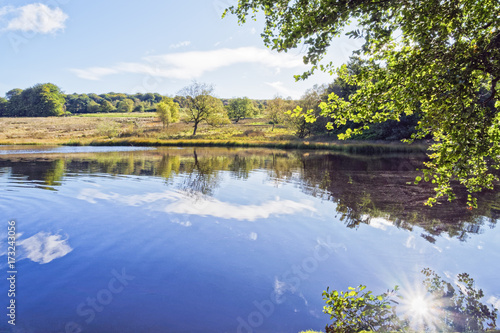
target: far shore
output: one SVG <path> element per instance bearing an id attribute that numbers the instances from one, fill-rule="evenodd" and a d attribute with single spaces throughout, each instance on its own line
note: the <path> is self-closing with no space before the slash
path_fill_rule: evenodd
<path id="1" fill-rule="evenodd" d="M 397 141 L 368 141 L 360 140 L 338 141 L 334 135 L 317 136 L 298 139 L 291 130 L 281 126 L 272 127 L 265 118 L 253 119 L 245 119 L 240 122 L 213 128 L 207 125 L 200 125 L 196 136 L 192 136 L 192 124 L 186 123 L 175 123 L 164 129 L 161 123 L 157 118 L 147 114 L 142 116 L 124 114 L 120 117 L 76 117 L 18 118 L 0 118 L 0 145 L 60 145 L 83 146 L 93 145 L 122 146 L 182 146 L 223 147 L 257 147 L 287 149 L 316 149 L 336 151 L 351 153 L 400 153 L 425 152 L 428 146 L 425 142 L 409 144 Z"/>

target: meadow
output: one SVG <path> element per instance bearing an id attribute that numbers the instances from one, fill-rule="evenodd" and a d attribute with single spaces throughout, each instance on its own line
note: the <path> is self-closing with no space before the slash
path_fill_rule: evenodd
<path id="1" fill-rule="evenodd" d="M 216 127 L 200 124 L 197 135 L 192 135 L 192 124 L 183 122 L 171 124 L 168 128 L 164 128 L 155 113 L 132 113 L 114 114 L 89 114 L 82 116 L 26 118 L 28 117 L 0 118 L 0 145 L 118 145 L 151 146 L 226 146 L 282 148 L 297 149 L 305 148 L 312 149 L 324 149 L 351 152 L 405 152 L 422 151 L 426 149 L 426 144 L 419 144 L 409 145 L 397 142 L 338 141 L 335 136 L 321 136 L 298 139 L 294 134 L 292 130 L 284 126 L 272 126 L 266 118 L 243 119 L 238 122 Z"/>

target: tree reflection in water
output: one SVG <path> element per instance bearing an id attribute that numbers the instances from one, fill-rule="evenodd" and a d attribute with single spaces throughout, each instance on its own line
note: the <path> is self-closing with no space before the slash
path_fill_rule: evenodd
<path id="1" fill-rule="evenodd" d="M 362 224 L 389 223 L 399 228 L 411 230 L 418 226 L 423 229 L 422 237 L 432 243 L 443 234 L 465 241 L 470 235 L 483 232 L 486 227 L 493 228 L 500 215 L 499 193 L 492 191 L 485 192 L 479 197 L 477 209 L 468 210 L 466 204 L 466 193 L 457 188 L 457 200 L 450 202 L 443 200 L 433 207 L 424 206 L 426 199 L 433 194 L 433 184 L 421 182 L 418 186 L 413 183 L 424 156 L 420 155 L 398 155 L 370 156 L 315 152 L 256 149 L 194 148 L 175 149 L 163 148 L 158 150 L 99 154 L 36 155 L 19 157 L 5 155 L 0 158 L 0 173 L 8 176 L 11 182 L 20 186 L 33 186 L 53 190 L 64 185 L 64 178 L 82 174 L 129 175 L 162 177 L 168 186 L 172 186 L 193 197 L 212 196 L 220 186 L 223 175 L 241 179 L 248 179 L 253 172 L 265 172 L 270 182 L 278 186 L 284 182 L 296 184 L 306 194 L 336 203 L 334 214 L 349 228 L 359 228 Z"/>

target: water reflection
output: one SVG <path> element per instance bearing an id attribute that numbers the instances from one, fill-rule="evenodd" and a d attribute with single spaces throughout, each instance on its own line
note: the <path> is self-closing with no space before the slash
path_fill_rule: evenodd
<path id="1" fill-rule="evenodd" d="M 419 227 L 423 228 L 422 237 L 432 243 L 442 234 L 465 241 L 471 234 L 477 234 L 495 226 L 500 213 L 499 194 L 493 191 L 486 192 L 479 198 L 479 209 L 467 210 L 465 193 L 458 191 L 458 200 L 451 203 L 443 202 L 432 208 L 424 206 L 425 199 L 433 194 L 432 184 L 423 183 L 417 186 L 412 183 L 424 157 L 419 155 L 357 156 L 330 153 L 304 152 L 293 152 L 259 149 L 233 149 L 201 148 L 164 149 L 131 153 L 111 152 L 104 154 L 82 154 L 15 156 L 1 156 L 0 161 L 0 172 L 9 177 L 10 189 L 23 185 L 55 190 L 64 184 L 64 177 L 74 177 L 82 174 L 116 176 L 122 175 L 153 176 L 163 178 L 169 190 L 144 196 L 120 195 L 89 188 L 79 193 L 79 198 L 86 201 L 109 200 L 135 205 L 170 202 L 164 205 L 156 205 L 154 209 L 177 213 L 240 219 L 249 221 L 275 214 L 289 214 L 310 209 L 307 203 L 276 199 L 259 205 L 237 205 L 219 201 L 211 197 L 221 185 L 221 175 L 229 173 L 235 179 L 245 180 L 255 171 L 265 171 L 274 185 L 279 186 L 284 182 L 296 184 L 303 192 L 311 196 L 336 203 L 334 214 L 349 228 L 358 228 L 362 225 L 369 225 L 375 228 L 385 228 L 390 225 L 409 230 Z"/>
<path id="2" fill-rule="evenodd" d="M 68 243 L 68 238 L 58 234 L 52 234 L 45 232 L 40 232 L 26 239 L 18 239 L 17 244 L 21 249 L 21 257 L 17 259 L 25 257 L 39 264 L 46 264 L 56 259 L 63 257 L 72 251 L 72 249 Z"/>

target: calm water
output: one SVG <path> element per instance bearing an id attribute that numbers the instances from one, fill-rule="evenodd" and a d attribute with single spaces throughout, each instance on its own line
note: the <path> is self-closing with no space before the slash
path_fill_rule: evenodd
<path id="1" fill-rule="evenodd" d="M 307 329 L 323 329 L 330 319 L 321 312 L 324 304 L 321 293 L 327 288 L 342 289 L 363 284 L 378 294 L 397 285 L 409 289 L 422 280 L 421 269 L 430 267 L 443 277 L 465 272 L 470 274 L 485 294 L 484 300 L 500 305 L 500 231 L 496 224 L 500 213 L 500 196 L 492 191 L 482 196 L 478 210 L 468 211 L 463 199 L 429 209 L 422 204 L 432 192 L 432 187 L 410 185 L 422 160 L 422 155 L 354 156 L 299 151 L 190 148 L 148 150 L 69 148 L 58 149 L 48 148 L 8 150 L 0 146 L 0 208 L 2 255 L 0 266 L 4 277 L 7 273 L 7 222 L 15 219 L 17 230 L 16 323 L 15 330 L 7 323 L 8 283 L 3 277 L 0 283 L 3 311 L 0 332 L 296 332 Z"/>

